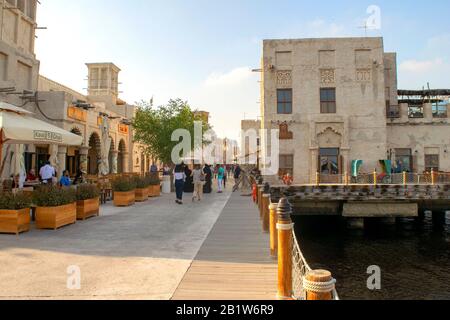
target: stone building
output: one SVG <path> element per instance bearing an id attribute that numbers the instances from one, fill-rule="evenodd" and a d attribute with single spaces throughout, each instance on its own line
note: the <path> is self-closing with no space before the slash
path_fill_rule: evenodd
<path id="1" fill-rule="evenodd" d="M 133 172 L 140 173 L 148 171 L 150 164 L 150 158 L 143 154 L 138 144 L 134 144 L 132 129 L 130 125 L 135 113 L 135 106 L 127 104 L 119 98 L 118 80 L 120 69 L 112 63 L 88 63 L 88 95 L 86 96 L 40 75 L 38 96 L 41 101 L 37 105 L 37 114 L 39 118 L 83 137 L 84 144 L 79 148 L 60 148 L 59 152 L 60 162 L 60 170 L 67 169 L 74 175 L 80 167 L 90 175 Z M 38 160 L 41 150 L 36 150 Z M 47 150 L 43 150 L 43 154 L 47 154 Z"/>
<path id="2" fill-rule="evenodd" d="M 433 106 L 423 99 L 419 109 L 423 111 L 423 117 L 415 117 L 407 100 L 398 101 L 396 53 L 385 53 L 382 38 L 338 38 L 328 39 L 268 40 L 263 41 L 263 54 L 261 72 L 261 129 L 280 129 L 280 175 L 287 172 L 293 174 L 296 183 L 311 183 L 317 174 L 336 176 L 351 172 L 352 160 L 363 160 L 362 172 L 373 172 L 374 168 L 379 168 L 379 160 L 389 159 L 402 164 L 404 170 L 422 172 L 431 167 L 444 171 L 450 171 L 450 159 L 447 152 L 450 141 L 450 124 L 447 117 L 448 96 L 435 100 L 440 109 L 439 117 L 433 115 Z M 271 151 L 271 142 L 267 141 L 261 145 L 268 155 Z M 397 111 L 393 117 L 392 110 Z"/>
<path id="3" fill-rule="evenodd" d="M 28 100 L 23 98 L 29 93 L 36 91 L 38 83 L 39 67 L 39 62 L 36 58 L 34 49 L 35 39 L 35 31 L 37 27 L 36 18 L 36 0 L 0 0 L 0 101 L 9 103 L 20 106 Z"/>

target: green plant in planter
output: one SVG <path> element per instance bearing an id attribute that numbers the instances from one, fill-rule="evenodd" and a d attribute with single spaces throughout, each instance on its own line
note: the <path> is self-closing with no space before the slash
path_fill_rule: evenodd
<path id="1" fill-rule="evenodd" d="M 152 186 L 160 185 L 161 181 L 158 175 L 156 174 L 152 174 L 147 177 L 149 185 Z"/>
<path id="2" fill-rule="evenodd" d="M 145 189 L 149 187 L 150 185 L 150 179 L 147 177 L 135 177 L 134 176 L 133 181 L 136 185 L 136 188 L 139 189 Z"/>
<path id="3" fill-rule="evenodd" d="M 127 177 L 121 177 L 114 179 L 112 182 L 112 187 L 114 192 L 128 192 L 132 191 L 136 189 L 136 183 L 133 178 Z"/>
<path id="4" fill-rule="evenodd" d="M 76 191 L 72 188 L 61 188 L 54 186 L 42 186 L 38 188 L 33 192 L 33 202 L 36 206 L 41 207 L 57 207 L 67 205 L 73 203 L 77 201 L 77 195 Z"/>
<path id="5" fill-rule="evenodd" d="M 1 192 L 0 195 L 0 210 L 19 210 L 26 209 L 31 207 L 31 196 L 28 195 L 21 192 L 14 194 L 11 192 Z"/>
<path id="6" fill-rule="evenodd" d="M 100 191 L 96 185 L 90 184 L 82 184 L 77 186 L 76 197 L 77 197 L 77 201 L 82 201 L 94 199 L 98 198 L 100 195 Z"/>

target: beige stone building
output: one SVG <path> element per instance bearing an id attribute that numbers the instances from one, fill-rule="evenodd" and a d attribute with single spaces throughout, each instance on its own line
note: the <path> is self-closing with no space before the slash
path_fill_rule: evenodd
<path id="1" fill-rule="evenodd" d="M 396 54 L 384 52 L 383 38 L 338 38 L 330 39 L 265 40 L 263 44 L 261 99 L 262 129 L 280 129 L 280 174 L 287 172 L 293 174 L 296 183 L 309 183 L 315 180 L 317 172 L 323 175 L 341 175 L 351 172 L 352 160 L 363 160 L 362 172 L 373 172 L 374 168 L 380 170 L 379 161 L 388 159 L 402 166 L 404 170 L 419 172 L 432 168 L 450 172 L 450 159 L 448 153 L 450 142 L 450 124 L 448 120 L 448 98 L 443 95 L 430 104 L 422 92 L 420 109 L 424 116 L 417 115 L 417 100 L 398 100 Z M 271 153 L 271 141 L 262 143 L 264 152 Z M 441 111 L 433 113 L 433 108 Z"/>
<path id="2" fill-rule="evenodd" d="M 119 99 L 118 78 L 120 69 L 112 63 L 99 63 L 87 64 L 89 82 L 87 95 L 82 94 L 59 83 L 39 75 L 39 62 L 36 58 L 35 52 L 37 0 L 0 0 L 0 101 L 22 107 L 34 113 L 37 118 L 82 136 L 84 141 L 83 146 L 76 148 L 58 147 L 46 144 L 25 145 L 25 162 L 26 170 L 34 169 L 37 171 L 50 158 L 57 167 L 60 174 L 66 168 L 74 175 L 80 167 L 90 174 L 124 172 L 146 172 L 150 165 L 150 158 L 143 154 L 139 145 L 134 144 L 132 139 L 133 135 L 130 123 L 136 108 Z M 14 156 L 14 146 L 4 146 L 2 164 L 3 169 L 2 178 L 8 178 L 12 173 L 11 163 Z"/>
<path id="3" fill-rule="evenodd" d="M 0 100 L 20 106 L 24 104 L 27 100 L 23 97 L 28 92 L 33 92 L 37 89 L 39 70 L 39 62 L 36 58 L 34 49 L 35 37 L 35 31 L 37 27 L 36 18 L 36 12 L 37 0 L 0 0 L 0 15 Z"/>
<path id="4" fill-rule="evenodd" d="M 88 95 L 84 95 L 63 85 L 44 77 L 40 75 L 38 96 L 42 101 L 37 104 L 36 114 L 42 119 L 83 137 L 84 144 L 79 148 L 59 148 L 60 163 L 64 162 L 60 169 L 67 169 L 74 175 L 80 167 L 90 175 L 132 172 L 143 173 L 149 170 L 150 164 L 150 158 L 143 153 L 139 145 L 133 143 L 133 133 L 130 125 L 135 113 L 135 106 L 127 104 L 119 98 L 118 82 L 120 69 L 112 63 L 88 63 Z M 38 160 L 40 150 L 36 150 Z"/>

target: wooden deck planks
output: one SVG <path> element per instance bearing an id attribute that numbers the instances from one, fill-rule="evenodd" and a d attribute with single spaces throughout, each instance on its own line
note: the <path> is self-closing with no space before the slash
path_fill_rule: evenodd
<path id="1" fill-rule="evenodd" d="M 262 227 L 257 208 L 251 201 L 250 197 L 242 197 L 237 193 L 232 195 L 229 201 L 178 288 L 173 296 L 173 300 L 272 300 L 276 298 L 277 282 L 277 266 L 276 261 L 270 258 L 269 241 L 269 235 L 262 232 Z"/>

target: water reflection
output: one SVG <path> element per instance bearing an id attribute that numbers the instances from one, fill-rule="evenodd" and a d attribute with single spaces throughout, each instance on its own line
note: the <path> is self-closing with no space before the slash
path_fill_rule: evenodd
<path id="1" fill-rule="evenodd" d="M 312 268 L 322 268 L 332 271 L 334 276 L 338 281 L 337 289 L 342 299 L 374 299 L 378 300 L 395 299 L 417 299 L 421 300 L 434 299 L 450 299 L 450 236 L 449 232 L 450 227 L 445 225 L 445 219 L 441 222 L 435 219 L 427 220 L 403 219 L 394 224 L 385 224 L 378 220 L 367 220 L 365 230 L 350 230 L 346 228 L 346 221 L 338 217 L 317 218 L 313 217 L 295 217 L 296 232 L 305 256 Z M 382 291 L 371 291 L 367 289 L 367 268 L 372 265 L 378 265 L 382 270 Z"/>

